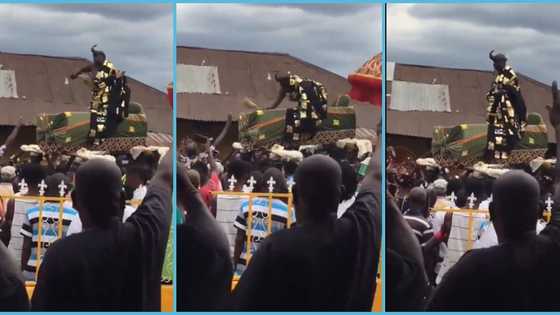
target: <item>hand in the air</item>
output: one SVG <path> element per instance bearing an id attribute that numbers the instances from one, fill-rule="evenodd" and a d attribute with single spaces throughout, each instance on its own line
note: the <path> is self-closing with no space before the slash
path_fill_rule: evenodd
<path id="1" fill-rule="evenodd" d="M 74 80 L 75 79 L 79 76 L 78 75 L 74 73 L 70 75 L 70 79 Z"/>
<path id="2" fill-rule="evenodd" d="M 546 106 L 547 109 L 549 114 L 549 120 L 551 124 L 556 130 L 560 129 L 560 101 L 558 91 L 557 82 L 553 80 L 552 85 L 552 94 L 553 102 L 552 106 Z"/>

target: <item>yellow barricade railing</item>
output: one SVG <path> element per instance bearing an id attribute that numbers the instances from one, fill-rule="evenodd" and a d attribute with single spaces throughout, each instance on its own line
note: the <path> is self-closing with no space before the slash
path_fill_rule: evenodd
<path id="1" fill-rule="evenodd" d="M 267 236 L 272 233 L 272 204 L 274 199 L 287 200 L 287 227 L 291 226 L 292 222 L 293 208 L 293 197 L 291 193 L 253 193 L 226 191 L 221 192 L 213 192 L 217 196 L 221 195 L 226 196 L 237 196 L 247 200 L 248 204 L 247 213 L 247 224 L 245 245 L 246 249 L 246 264 L 247 266 L 252 256 L 251 248 L 252 250 L 253 222 L 253 199 L 258 198 L 268 198 L 267 229 Z"/>
<path id="2" fill-rule="evenodd" d="M 7 201 L 13 199 L 15 200 L 35 202 L 37 204 L 26 207 L 28 209 L 32 207 L 38 207 L 37 240 L 36 252 L 35 281 L 26 281 L 26 287 L 29 297 L 31 298 L 42 260 L 44 254 L 43 249 L 43 235 L 44 209 L 45 203 L 51 203 L 58 204 L 59 210 L 57 223 L 56 221 L 57 236 L 56 240 L 63 238 L 63 223 L 65 203 L 72 203 L 71 198 L 67 197 L 35 196 L 23 195 L 0 195 L 0 203 L 5 206 Z M 161 290 L 162 294 L 162 306 L 161 310 L 167 312 L 171 312 L 173 305 L 173 285 L 162 284 Z M 138 207 L 142 200 L 130 200 L 126 204 L 134 207 Z M 16 214 L 16 204 L 14 203 L 14 221 Z M 14 231 L 18 234 L 19 234 L 19 231 Z M 12 230 L 12 235 L 15 233 Z M 32 235 L 33 233 L 33 226 L 32 228 Z"/>
<path id="3" fill-rule="evenodd" d="M 431 211 L 434 212 L 440 212 L 461 213 L 467 215 L 467 226 L 468 232 L 467 245 L 466 250 L 472 250 L 473 246 L 475 240 L 472 238 L 474 226 L 474 214 L 480 214 L 484 215 L 489 219 L 489 210 L 484 210 L 465 208 L 466 209 L 460 208 L 432 208 Z M 550 211 L 544 211 L 543 215 L 547 222 L 549 222 L 551 214 Z"/>
<path id="4" fill-rule="evenodd" d="M 252 255 L 251 251 L 252 245 L 252 223 L 253 211 L 252 202 L 254 198 L 268 198 L 267 231 L 267 236 L 272 233 L 272 203 L 273 199 L 280 199 L 287 200 L 288 211 L 287 216 L 287 227 L 290 227 L 292 223 L 293 213 L 293 197 L 292 193 L 255 193 L 227 191 L 222 192 L 213 192 L 213 194 L 217 196 L 221 195 L 226 196 L 237 196 L 246 199 L 248 203 L 247 210 L 247 222 L 245 246 L 246 248 L 246 265 L 248 265 Z M 382 302 L 381 297 L 382 292 L 381 279 L 376 276 L 376 293 L 373 299 L 373 304 L 372 311 L 381 312 L 381 306 Z M 234 275 L 231 288 L 234 289 L 239 281 L 239 275 Z M 379 275 L 381 271 L 381 264 L 378 265 Z"/>

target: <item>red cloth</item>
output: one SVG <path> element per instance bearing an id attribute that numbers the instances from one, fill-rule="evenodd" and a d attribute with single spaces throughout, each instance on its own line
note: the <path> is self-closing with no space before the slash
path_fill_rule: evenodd
<path id="1" fill-rule="evenodd" d="M 222 187 L 221 182 L 219 178 L 218 173 L 213 172 L 211 177 L 209 181 L 203 186 L 198 190 L 203 200 L 213 215 L 216 216 L 216 210 L 213 206 L 213 200 L 215 199 L 215 195 L 211 192 L 222 191 Z"/>
<path id="2" fill-rule="evenodd" d="M 348 80 L 352 87 L 349 95 L 352 99 L 357 100 L 363 102 L 368 102 L 372 104 L 377 106 L 381 106 L 381 97 L 382 91 L 381 86 L 382 80 L 378 78 L 373 77 L 361 74 L 352 74 L 348 76 Z"/>
<path id="3" fill-rule="evenodd" d="M 167 93 L 168 101 L 171 107 L 173 108 L 173 84 L 171 83 L 169 83 L 167 87 Z"/>

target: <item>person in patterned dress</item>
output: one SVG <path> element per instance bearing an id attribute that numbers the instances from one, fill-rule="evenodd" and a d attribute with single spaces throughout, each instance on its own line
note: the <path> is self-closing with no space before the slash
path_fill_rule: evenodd
<path id="1" fill-rule="evenodd" d="M 486 97 L 488 102 L 488 123 L 487 152 L 489 159 L 493 158 L 497 160 L 506 159 L 516 143 L 521 139 L 521 135 L 526 124 L 526 107 L 520 90 L 519 79 L 511 66 L 506 65 L 507 57 L 502 53 L 494 54 L 492 50 L 489 55 L 494 64 L 494 68 L 497 74 Z"/>
<path id="2" fill-rule="evenodd" d="M 323 121 L 327 116 L 327 94 L 326 90 L 322 84 L 316 81 L 298 76 L 293 74 L 288 73 L 284 75 L 275 74 L 275 79 L 280 85 L 280 90 L 277 100 L 267 109 L 273 109 L 279 106 L 288 94 L 291 101 L 297 102 L 297 107 L 287 109 L 286 114 L 284 137 L 287 144 L 292 144 L 301 141 L 304 136 L 313 137 L 319 129 Z"/>
<path id="3" fill-rule="evenodd" d="M 90 48 L 93 55 L 93 63 L 86 66 L 70 76 L 71 79 L 76 79 L 81 73 L 91 73 L 93 76 L 92 98 L 90 104 L 90 112 L 91 112 L 89 137 L 96 144 L 100 143 L 100 139 L 110 135 L 115 131 L 117 122 L 128 115 L 128 104 L 130 97 L 130 91 L 127 86 L 124 73 L 119 71 L 106 56 L 104 52 L 94 48 L 98 45 L 95 45 Z"/>

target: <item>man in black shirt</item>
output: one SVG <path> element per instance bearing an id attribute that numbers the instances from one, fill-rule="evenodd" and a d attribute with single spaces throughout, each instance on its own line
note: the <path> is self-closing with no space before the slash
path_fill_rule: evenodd
<path id="1" fill-rule="evenodd" d="M 536 224 L 539 213 L 538 208 L 540 191 L 538 183 L 533 177 L 521 171 L 512 171 L 503 175 L 495 181 L 493 189 L 493 200 L 490 204 L 490 215 L 498 237 L 499 245 L 488 248 L 473 250 L 465 254 L 444 277 L 428 306 L 429 310 L 484 311 L 519 311 L 560 310 L 560 300 L 557 296 L 560 289 L 560 273 L 557 268 L 560 263 L 560 197 L 560 163 L 556 163 L 555 190 L 555 207 L 552 212 L 551 221 L 540 234 L 536 235 Z M 556 83 L 553 82 L 553 107 L 548 107 L 551 125 L 555 128 L 557 143 L 560 139 L 560 104 Z M 555 155 L 560 159 L 560 145 Z"/>
<path id="2" fill-rule="evenodd" d="M 488 248 L 469 251 L 447 273 L 438 287 L 428 307 L 431 310 L 475 311 L 521 311 L 554 310 L 560 309 L 560 301 L 555 297 L 560 289 L 560 273 L 556 270 L 560 260 L 560 249 L 550 238 L 536 234 L 536 228 L 539 188 L 537 181 L 530 175 L 522 171 L 509 171 L 496 180 L 493 191 L 493 200 L 490 206 L 490 214 L 498 237 L 499 245 Z"/>
<path id="3" fill-rule="evenodd" d="M 139 310 L 150 311 L 159 311 L 161 307 L 161 275 L 171 216 L 171 186 L 172 182 L 170 156 L 168 155 L 151 181 L 145 198 L 134 214 L 123 224 L 119 215 L 124 207 L 125 200 L 121 179 L 121 171 L 114 162 L 98 159 L 88 161 L 79 168 L 76 174 L 76 185 L 72 195 L 73 205 L 80 214 L 84 231 L 55 242 L 45 255 L 40 268 L 36 287 L 32 300 L 32 310 L 58 310 L 89 311 L 98 310 L 127 311 Z"/>
<path id="4" fill-rule="evenodd" d="M 277 232 L 268 237 L 259 247 L 241 278 L 234 292 L 233 301 L 237 309 L 254 311 L 271 310 L 278 311 L 295 310 L 299 311 L 338 310 L 371 311 L 380 249 L 380 223 L 379 196 L 380 190 L 379 165 L 371 161 L 369 173 L 362 182 L 355 202 L 340 219 L 336 218 L 337 208 L 343 190 L 340 167 L 332 158 L 322 155 L 314 155 L 303 160 L 296 171 L 295 178 L 296 184 L 293 188 L 297 223 L 295 227 Z"/>
<path id="5" fill-rule="evenodd" d="M 222 228 L 214 218 L 202 200 L 198 191 L 191 183 L 184 167 L 179 167 L 177 173 L 178 209 L 187 209 L 187 215 L 183 223 L 178 225 L 177 240 L 177 310 L 182 311 L 225 310 L 231 287 L 233 268 L 228 240 Z"/>

